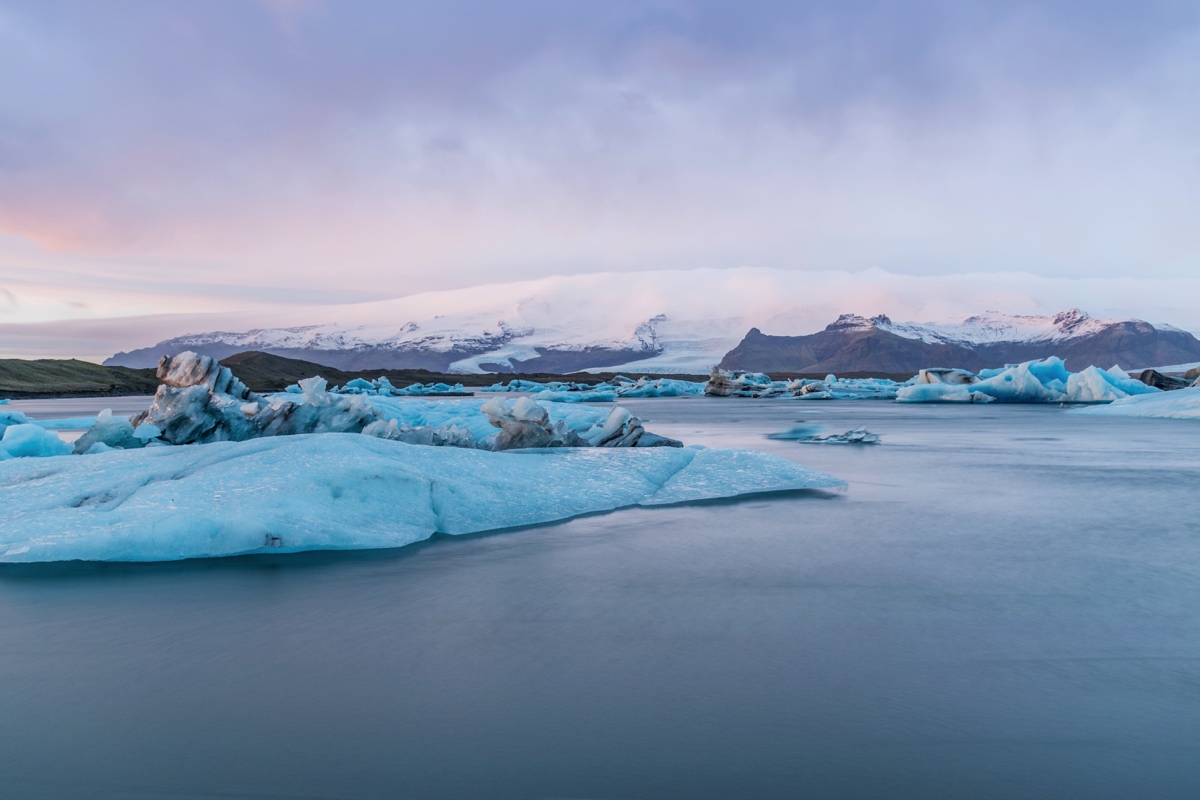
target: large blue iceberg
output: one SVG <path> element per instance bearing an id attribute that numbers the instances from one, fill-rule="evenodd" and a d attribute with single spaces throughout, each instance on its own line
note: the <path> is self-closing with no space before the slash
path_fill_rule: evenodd
<path id="1" fill-rule="evenodd" d="M 91 456 L 8 460 L 0 463 L 0 563 L 74 560 L 152 561 L 305 550 L 393 548 L 424 540 L 436 533 L 465 534 L 564 519 L 581 514 L 637 505 L 656 505 L 786 490 L 836 488 L 845 484 L 831 476 L 758 451 L 686 448 L 568 449 L 497 453 L 471 449 L 420 446 L 355 434 L 324 434 L 275 437 L 192 446 L 115 450 Z"/>
<path id="2" fill-rule="evenodd" d="M 963 370 L 951 369 L 933 369 L 921 370 L 915 383 L 899 388 L 896 401 L 907 403 L 951 402 L 962 403 L 1011 402 L 1016 403 L 1108 403 L 1132 396 L 1161 393 L 1160 389 L 1145 384 L 1116 367 L 1105 370 L 1090 366 L 1078 373 L 1068 371 L 1062 359 L 1051 357 L 980 372 L 977 376 Z"/>
<path id="3" fill-rule="evenodd" d="M 564 519 L 583 513 L 775 491 L 841 487 L 840 479 L 755 451 L 690 448 L 650 432 L 626 409 L 543 403 L 528 397 L 437 401 L 394 396 L 390 393 L 333 394 L 318 377 L 300 382 L 299 391 L 259 397 L 212 359 L 188 353 L 161 362 L 159 390 L 150 409 L 130 419 L 103 412 L 72 447 L 16 410 L 0 409 L 0 563 L 72 560 L 150 561 L 320 549 L 396 548 L 440 533 L 463 534 Z"/>

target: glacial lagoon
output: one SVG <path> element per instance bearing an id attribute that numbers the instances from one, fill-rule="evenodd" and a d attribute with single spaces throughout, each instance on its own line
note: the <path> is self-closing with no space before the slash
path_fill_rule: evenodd
<path id="1" fill-rule="evenodd" d="M 1047 406 L 941 406 L 695 397 L 621 401 L 657 432 L 693 444 L 761 449 L 843 478 L 850 488 L 620 511 L 488 535 L 444 538 L 393 551 L 278 555 L 153 564 L 3 565 L 0 577 L 0 771 L 7 798 L 305 797 L 844 798 L 1195 797 L 1200 775 L 1194 744 L 1200 734 L 1200 427 L 1192 421 L 1104 418 Z M 862 426 L 883 437 L 879 446 L 808 444 L 764 438 L 803 421 L 836 433 Z M 134 400 L 14 402 L 33 417 L 75 417 Z"/>

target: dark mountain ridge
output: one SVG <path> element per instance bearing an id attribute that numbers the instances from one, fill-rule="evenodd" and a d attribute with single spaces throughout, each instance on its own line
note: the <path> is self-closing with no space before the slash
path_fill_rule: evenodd
<path id="1" fill-rule="evenodd" d="M 1099 320 L 1075 310 L 1048 317 L 1005 317 L 1001 315 L 980 315 L 952 327 L 893 322 L 885 316 L 870 318 L 846 314 L 820 332 L 801 336 L 771 336 L 753 327 L 739 344 L 722 358 L 721 368 L 769 372 L 853 372 L 858 371 L 905 372 L 933 366 L 964 368 L 973 371 L 1052 356 L 1062 357 L 1070 370 L 1079 370 L 1091 365 L 1132 369 L 1200 361 L 1200 340 L 1186 331 L 1136 320 Z"/>

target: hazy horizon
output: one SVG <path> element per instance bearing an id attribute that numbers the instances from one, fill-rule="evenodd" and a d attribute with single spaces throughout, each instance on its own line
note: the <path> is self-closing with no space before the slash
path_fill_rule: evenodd
<path id="1" fill-rule="evenodd" d="M 147 347 L 168 339 L 191 334 L 311 328 L 331 334 L 382 342 L 415 324 L 419 336 L 470 338 L 501 324 L 520 330 L 538 331 L 563 344 L 580 345 L 628 341 L 641 325 L 661 316 L 672 329 L 682 325 L 696 328 L 689 338 L 724 337 L 731 348 L 752 326 L 774 335 L 802 335 L 820 331 L 842 314 L 887 315 L 897 322 L 946 323 L 989 312 L 1047 317 L 1076 308 L 1096 318 L 1135 319 L 1200 331 L 1200 313 L 1190 299 L 1200 294 L 1200 279 L 1049 278 L 1022 273 L 910 276 L 878 270 L 801 272 L 755 268 L 648 271 L 555 276 L 356 303 L 295 306 L 269 305 L 218 312 L 82 319 L 0 325 L 0 358 L 74 357 L 100 362 L 118 353 Z"/>

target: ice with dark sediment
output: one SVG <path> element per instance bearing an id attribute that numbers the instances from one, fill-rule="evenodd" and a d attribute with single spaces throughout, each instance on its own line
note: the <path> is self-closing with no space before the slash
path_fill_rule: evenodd
<path id="1" fill-rule="evenodd" d="M 528 398 L 480 400 L 425 401 L 398 396 L 386 391 L 375 394 L 337 394 L 327 391 L 326 381 L 318 376 L 299 381 L 294 391 L 263 396 L 253 393 L 213 358 L 186 353 L 163 359 L 158 371 L 162 382 L 149 409 L 127 420 L 109 415 L 101 418 L 76 444 L 76 453 L 91 452 L 96 444 L 108 448 L 131 449 L 160 444 L 182 445 L 245 440 L 274 436 L 319 433 L 357 433 L 409 443 L 497 450 L 524 447 L 624 447 L 681 446 L 679 442 L 646 432 L 639 419 L 623 409 L 581 408 L 566 412 L 553 403 L 542 404 Z"/>
<path id="2" fill-rule="evenodd" d="M 74 560 L 149 561 L 308 550 L 400 547 L 440 533 L 458 534 L 509 528 L 635 505 L 656 505 L 767 492 L 844 487 L 840 479 L 758 451 L 692 448 L 648 431 L 627 409 L 540 402 L 530 397 L 434 401 L 407 397 L 331 394 L 320 377 L 300 381 L 296 391 L 263 396 L 250 391 L 213 359 L 188 353 L 160 363 L 162 382 L 150 408 L 130 420 L 104 412 L 73 448 L 15 411 L 4 410 L 0 460 L 0 563 Z"/>

